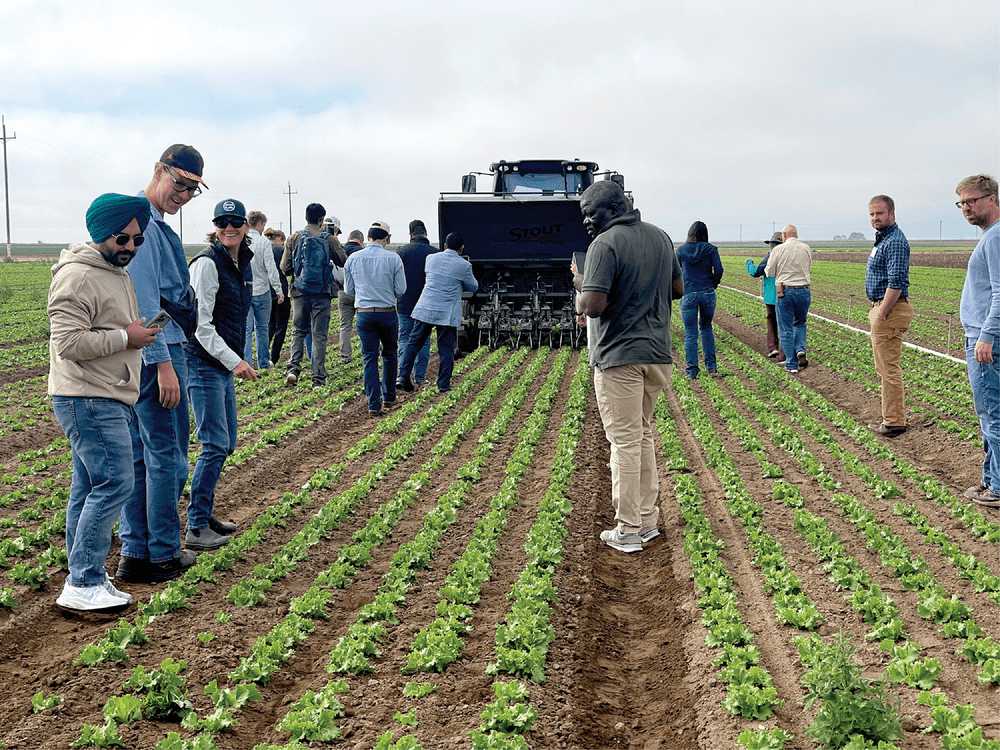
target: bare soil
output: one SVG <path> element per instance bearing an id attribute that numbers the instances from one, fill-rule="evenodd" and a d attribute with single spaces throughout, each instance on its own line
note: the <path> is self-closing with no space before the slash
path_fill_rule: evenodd
<path id="1" fill-rule="evenodd" d="M 719 654 L 706 647 L 674 490 L 674 473 L 660 470 L 661 537 L 637 555 L 620 554 L 598 541 L 599 531 L 612 526 L 608 443 L 591 393 L 570 494 L 574 506 L 555 583 L 559 591 L 552 622 L 558 637 L 549 649 L 545 683 L 529 685 L 539 719 L 525 736 L 531 748 L 636 748 L 670 750 L 733 748 L 740 731 L 761 725 L 732 716 L 720 707 L 727 691 L 711 662 Z M 138 665 L 156 668 L 164 658 L 184 659 L 191 701 L 203 715 L 211 707 L 200 689 L 215 678 L 222 684 L 256 640 L 286 614 L 289 600 L 306 589 L 371 514 L 428 458 L 428 450 L 447 429 L 445 423 L 421 441 L 419 450 L 388 475 L 341 528 L 333 532 L 257 608 L 238 608 L 224 599 L 226 592 L 301 528 L 312 510 L 300 507 L 284 529 L 269 530 L 266 543 L 213 584 L 203 584 L 189 607 L 157 619 L 148 629 L 151 642 L 130 650 L 128 661 L 87 668 L 72 663 L 83 646 L 97 641 L 118 619 L 67 615 L 53 604 L 64 579 L 60 572 L 37 593 L 13 584 L 18 610 L 0 610 L 0 738 L 8 748 L 66 748 L 86 723 L 102 725 L 101 707 Z M 517 428 L 509 430 L 428 570 L 422 571 L 385 643 L 373 674 L 348 678 L 341 738 L 320 747 L 368 750 L 382 732 L 403 729 L 392 717 L 416 705 L 419 726 L 409 731 L 425 748 L 464 748 L 494 694 L 484 668 L 493 658 L 495 627 L 510 609 L 507 593 L 524 565 L 523 540 L 547 488 L 575 355 L 497 554 L 461 658 L 442 674 L 410 676 L 400 673 L 416 632 L 434 618 L 438 589 L 498 487 L 517 440 Z M 251 748 L 261 742 L 284 743 L 289 735 L 275 728 L 294 700 L 325 685 L 328 654 L 378 588 L 396 550 L 420 528 L 423 517 L 475 449 L 492 412 L 470 432 L 368 565 L 335 597 L 326 620 L 261 691 L 264 699 L 243 709 L 232 729 L 214 736 L 218 748 Z M 725 560 L 742 593 L 740 607 L 786 704 L 766 725 L 792 730 L 797 748 L 816 747 L 804 732 L 813 715 L 803 712 L 801 670 L 788 627 L 778 625 L 740 528 L 726 509 L 723 488 L 672 393 L 671 412 L 715 532 L 726 542 Z M 336 464 L 373 426 L 359 400 L 336 414 L 326 414 L 251 461 L 226 471 L 216 493 L 216 514 L 247 528 L 263 510 L 303 484 L 316 469 Z M 954 654 L 955 643 L 916 615 L 916 596 L 902 589 L 839 514 L 830 511 L 826 496 L 782 449 L 767 443 L 767 453 L 802 490 L 812 511 L 824 514 L 858 560 L 903 610 L 911 637 L 946 666 L 939 685 L 955 703 L 973 703 L 989 737 L 1000 731 L 997 688 L 979 685 L 974 668 Z M 744 453 L 708 400 L 701 398 L 754 498 L 767 507 L 763 522 L 782 545 L 804 587 L 828 618 L 821 635 L 847 629 L 860 634 L 866 626 L 824 575 L 792 524 L 790 510 L 770 502 L 772 479 L 762 479 L 752 456 Z M 892 501 L 879 500 L 817 444 L 810 446 L 839 478 L 911 546 L 927 556 L 937 581 L 975 607 L 981 625 L 1000 633 L 997 610 L 891 510 Z M 914 429 L 892 442 L 892 449 L 958 492 L 977 482 L 981 452 L 942 431 Z M 878 397 L 816 364 L 801 373 L 804 383 L 866 421 L 878 416 Z M 906 495 L 968 551 L 999 571 L 996 549 L 977 539 L 912 486 L 901 482 Z M 4 472 L 16 467 L 18 453 L 46 445 L 61 434 L 55 422 L 0 440 Z M 901 711 L 910 717 L 900 748 L 940 748 L 940 736 L 920 733 L 930 717 L 906 688 Z M 193 736 L 175 724 L 145 720 L 119 728 L 127 747 L 150 748 L 172 730 Z M 391 435 L 374 451 L 350 462 L 331 492 L 340 492 L 380 459 Z M 760 350 L 763 333 L 721 313 L 716 324 Z M 431 681 L 440 688 L 425 700 L 402 698 L 402 685 L 413 679 Z M 859 659 L 874 671 L 886 668 L 887 655 L 859 638 Z M 39 692 L 58 694 L 64 702 L 40 714 L 31 714 L 31 696 Z M 122 585 L 141 602 L 163 586 Z M 117 541 L 106 566 L 113 574 L 118 562 Z M 877 472 L 892 478 L 892 466 L 875 463 Z M 213 633 L 218 637 L 203 646 L 196 634 Z M 534 384 L 523 413 L 526 417 L 539 383 Z M 226 625 L 216 621 L 221 610 L 233 617 Z"/>

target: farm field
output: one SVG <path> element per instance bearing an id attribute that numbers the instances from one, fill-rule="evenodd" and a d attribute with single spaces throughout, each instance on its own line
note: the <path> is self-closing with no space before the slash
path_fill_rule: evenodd
<path id="1" fill-rule="evenodd" d="M 1000 516 L 966 504 L 960 493 L 978 481 L 981 453 L 963 365 L 909 350 L 906 354 L 912 429 L 893 441 L 879 440 L 864 428 L 879 415 L 868 337 L 819 322 L 810 323 L 810 366 L 793 382 L 763 355 L 763 306 L 739 291 L 721 291 L 717 327 L 721 377 L 688 381 L 680 367 L 659 406 L 661 537 L 633 556 L 603 546 L 597 534 L 612 524 L 608 454 L 584 351 L 478 351 L 457 363 L 455 391 L 410 393 L 381 421 L 366 417 L 358 362 L 332 365 L 326 388 L 287 387 L 276 373 L 254 384 L 239 383 L 240 442 L 216 493 L 218 515 L 239 523 L 239 536 L 173 584 L 127 587 L 138 603 L 115 618 L 65 616 L 53 603 L 64 578 L 60 516 L 70 476 L 69 450 L 45 400 L 44 273 L 39 280 L 25 285 L 22 303 L 27 334 L 0 331 L 0 665 L 7 699 L 0 706 L 0 740 L 9 748 L 66 747 L 86 736 L 93 745 L 115 735 L 125 747 L 538 748 L 815 748 L 845 745 L 851 731 L 886 735 L 897 748 L 986 747 L 1000 737 Z M 833 695 L 823 689 L 847 643 L 855 692 Z M 885 706 L 898 705 L 899 724 L 868 700 L 862 681 L 885 675 Z M 107 567 L 117 566 L 117 542 Z"/>

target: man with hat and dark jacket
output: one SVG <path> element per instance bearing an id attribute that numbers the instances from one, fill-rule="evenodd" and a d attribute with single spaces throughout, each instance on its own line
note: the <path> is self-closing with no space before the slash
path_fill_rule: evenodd
<path id="1" fill-rule="evenodd" d="M 187 347 L 188 369 L 188 394 L 197 425 L 197 436 L 202 447 L 193 472 L 187 518 L 186 547 L 195 550 L 213 550 L 225 545 L 236 530 L 235 524 L 213 520 L 214 492 L 225 460 L 235 449 L 237 442 L 237 422 L 235 377 L 256 381 L 257 373 L 242 357 L 246 319 L 251 303 L 253 279 L 247 216 L 244 205 L 236 199 L 226 199 L 215 206 L 213 223 L 217 229 L 206 237 L 210 244 L 191 261 L 190 269 L 192 285 L 198 298 L 197 328 Z"/>
<path id="2" fill-rule="evenodd" d="M 412 317 L 412 313 L 423 292 L 426 281 L 425 263 L 429 255 L 437 252 L 437 248 L 429 244 L 426 227 L 423 221 L 417 219 L 410 222 L 409 229 L 410 242 L 399 249 L 398 254 L 403 264 L 406 280 L 406 291 L 399 299 L 397 306 L 398 328 L 398 361 L 402 362 L 406 346 L 418 325 Z M 429 336 L 416 354 L 413 370 L 413 380 L 417 385 L 424 382 L 429 359 L 430 341 Z"/>
<path id="3" fill-rule="evenodd" d="M 135 286 L 140 312 L 149 321 L 164 309 L 173 316 L 157 340 L 143 350 L 139 400 L 136 404 L 144 461 L 138 465 L 134 494 L 122 509 L 119 533 L 123 543 L 117 577 L 127 582 L 159 582 L 175 578 L 196 561 L 194 553 L 181 550 L 178 502 L 189 476 L 188 449 L 190 427 L 186 391 L 187 362 L 184 349 L 188 334 L 178 323 L 184 313 L 193 321 L 194 313 L 187 262 L 181 240 L 164 219 L 175 214 L 202 191 L 204 162 L 199 152 L 189 145 L 175 144 L 166 149 L 155 166 L 149 186 L 139 194 L 151 203 L 151 217 L 145 232 L 146 245 L 127 269 Z"/>

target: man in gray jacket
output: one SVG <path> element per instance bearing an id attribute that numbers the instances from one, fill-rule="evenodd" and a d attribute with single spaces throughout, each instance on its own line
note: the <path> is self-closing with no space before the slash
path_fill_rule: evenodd
<path id="1" fill-rule="evenodd" d="M 119 511 L 134 490 L 134 464 L 142 455 L 135 408 L 140 392 L 141 349 L 154 341 L 161 327 L 143 328 L 134 285 L 125 269 L 144 240 L 143 233 L 150 220 L 150 203 L 143 197 L 106 194 L 95 199 L 86 215 L 91 242 L 65 248 L 53 268 L 47 307 L 51 328 L 48 390 L 56 417 L 72 446 L 73 475 L 66 513 L 66 546 L 70 571 L 56 604 L 72 611 L 114 611 L 128 607 L 132 597 L 114 587 L 104 568 Z"/>

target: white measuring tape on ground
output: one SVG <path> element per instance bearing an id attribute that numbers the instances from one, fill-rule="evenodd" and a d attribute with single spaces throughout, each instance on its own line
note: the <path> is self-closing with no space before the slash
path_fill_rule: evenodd
<path id="1" fill-rule="evenodd" d="M 903 346 L 925 353 L 946 359 L 959 364 L 966 365 L 966 360 L 957 358 L 947 354 L 933 350 L 904 341 Z M 870 336 L 870 332 L 814 313 L 809 311 L 808 315 L 815 318 L 838 326 L 842 328 L 864 334 L 866 337 Z M 720 285 L 725 289 L 741 293 L 763 302 L 762 297 L 738 288 Z"/>

